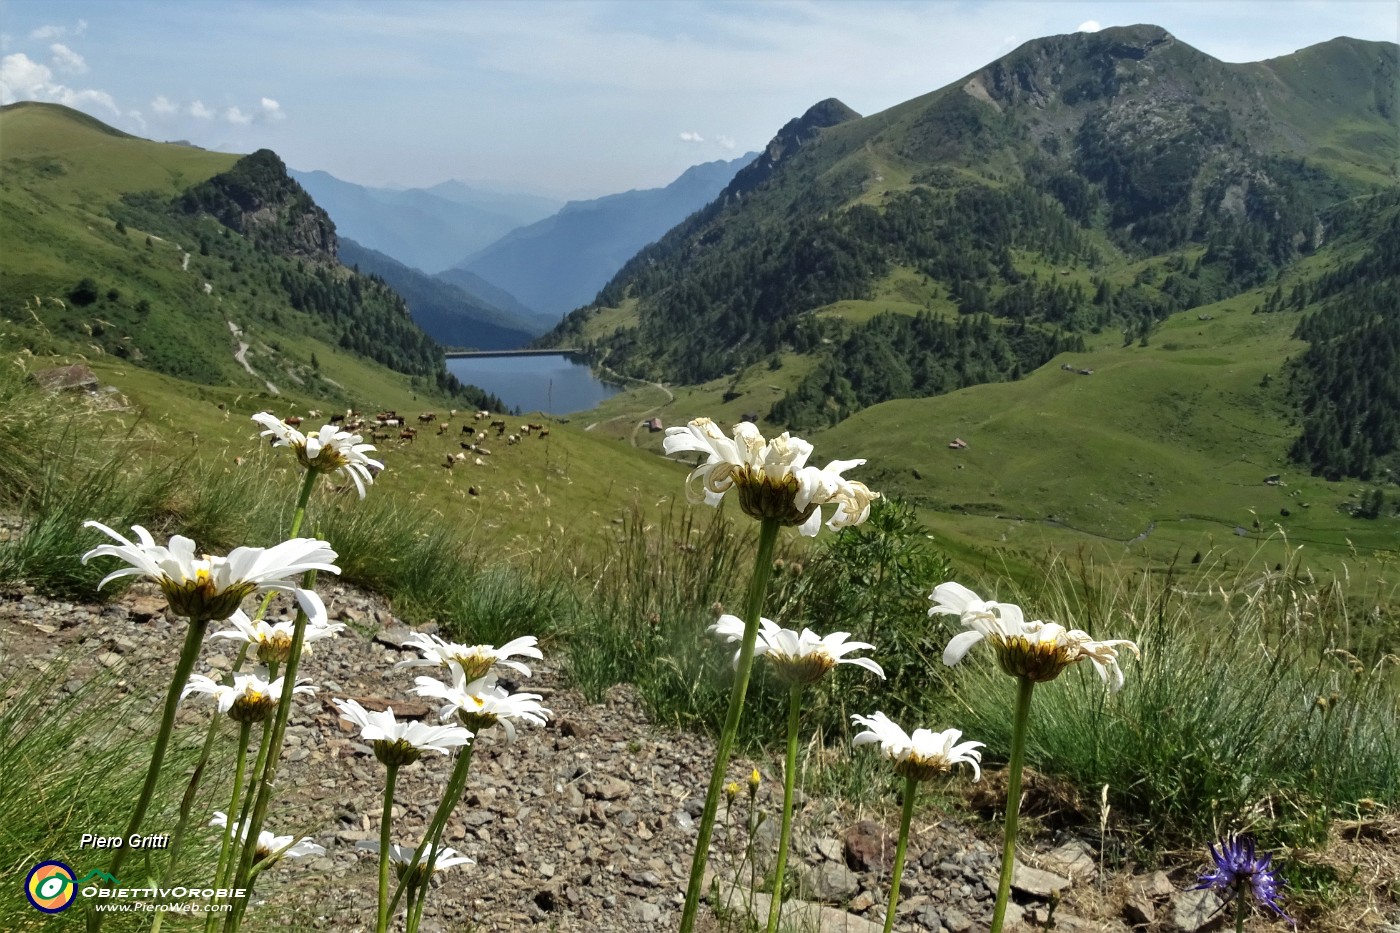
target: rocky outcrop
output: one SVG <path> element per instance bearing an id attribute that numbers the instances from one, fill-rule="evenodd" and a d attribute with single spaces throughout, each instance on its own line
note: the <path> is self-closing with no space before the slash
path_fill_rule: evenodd
<path id="1" fill-rule="evenodd" d="M 232 169 L 186 191 L 176 202 L 179 208 L 190 214 L 206 213 L 224 226 L 282 255 L 327 264 L 337 264 L 338 242 L 334 222 L 288 174 L 285 164 L 273 151 L 263 149 L 241 159 Z"/>

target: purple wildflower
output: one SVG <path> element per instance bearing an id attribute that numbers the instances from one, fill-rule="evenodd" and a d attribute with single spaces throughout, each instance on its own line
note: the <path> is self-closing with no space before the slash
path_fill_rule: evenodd
<path id="1" fill-rule="evenodd" d="M 1256 903 L 1265 905 L 1287 921 L 1296 925 L 1296 921 L 1285 913 L 1278 902 L 1279 890 L 1285 883 L 1271 866 L 1272 855 L 1266 852 L 1256 856 L 1254 838 L 1249 835 L 1232 834 L 1220 840 L 1218 851 L 1214 845 L 1209 847 L 1216 869 L 1202 874 L 1192 890 L 1211 889 L 1228 893 L 1225 904 L 1237 897 L 1244 897 L 1247 891 Z"/>

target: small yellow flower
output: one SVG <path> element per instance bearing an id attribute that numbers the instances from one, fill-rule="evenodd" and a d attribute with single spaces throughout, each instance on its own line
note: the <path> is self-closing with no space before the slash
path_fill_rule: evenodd
<path id="1" fill-rule="evenodd" d="M 756 767 L 752 769 L 748 782 L 749 797 L 755 797 L 759 788 L 761 781 L 761 775 Z"/>

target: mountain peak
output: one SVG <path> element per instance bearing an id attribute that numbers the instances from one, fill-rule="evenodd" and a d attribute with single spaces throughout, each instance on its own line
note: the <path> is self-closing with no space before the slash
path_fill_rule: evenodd
<path id="1" fill-rule="evenodd" d="M 779 164 L 787 160 L 799 149 L 815 140 L 823 129 L 860 118 L 860 114 L 835 98 L 827 98 L 813 105 L 801 116 L 786 123 L 755 160 L 740 171 L 721 195 L 724 200 L 734 196 L 741 196 L 755 188 L 772 175 Z"/>

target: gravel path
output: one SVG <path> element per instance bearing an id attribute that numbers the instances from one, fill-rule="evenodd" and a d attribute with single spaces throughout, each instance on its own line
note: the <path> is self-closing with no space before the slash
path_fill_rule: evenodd
<path id="1" fill-rule="evenodd" d="M 619 685 L 599 704 L 588 704 L 546 660 L 533 677 L 506 685 L 542 694 L 555 716 L 545 729 L 524 728 L 513 745 L 496 729 L 479 737 L 466 798 L 448 825 L 446 843 L 477 862 L 442 873 L 428 903 L 424 930 L 654 932 L 676 929 L 713 747 L 707 737 L 658 729 L 649 723 L 634 689 Z M 393 671 L 393 663 L 412 655 L 397 647 L 410 632 L 381 600 L 332 583 L 320 588 L 334 617 L 352 628 L 307 657 L 302 670 L 320 689 L 300 702 L 288 731 L 283 784 L 269 823 L 279 833 L 301 827 L 328 850 L 323 857 L 280 866 L 261 877 L 248 929 L 372 930 L 375 860 L 355 843 L 377 839 L 384 769 L 330 705 L 334 697 L 352 697 L 373 708 L 391 704 L 400 715 L 431 716 L 430 704 L 408 693 L 418 669 Z M 68 687 L 99 666 L 114 670 L 134 689 L 145 686 L 153 714 L 184 623 L 167 620 L 158 590 L 143 584 L 107 606 L 52 601 L 24 588 L 0 592 L 0 681 L 60 653 L 75 661 Z M 795 929 L 879 933 L 898 811 L 858 812 L 815 798 L 801 800 L 789 877 L 798 880 L 804 901 L 786 909 Z M 1027 863 L 1050 871 L 1017 870 L 1017 929 L 1044 917 L 1051 896 L 1059 895 L 1055 930 L 1128 931 L 1130 918 L 1143 930 L 1192 930 L 1209 928 L 1179 917 L 1186 870 L 1173 882 L 1163 874 L 1098 878 L 1095 852 L 1068 837 L 1052 850 L 1024 852 Z M 998 860 L 995 824 L 970 829 L 926 807 L 916 818 L 897 926 L 900 931 L 964 933 L 987 930 Z M 435 754 L 401 772 L 396 797 L 395 842 L 416 842 L 448 777 L 449 759 Z M 760 827 L 755 851 L 761 866 L 771 862 L 781 790 L 778 773 L 760 761 L 764 778 L 757 805 L 772 816 Z M 739 866 L 743 835 L 720 823 L 712 863 L 722 887 L 750 873 Z M 208 642 L 197 671 L 226 671 L 235 656 L 227 641 Z M 190 701 L 181 716 L 193 725 L 207 721 L 208 705 Z M 741 758 L 730 769 L 741 783 L 755 763 Z M 725 898 L 736 911 L 747 899 L 742 890 Z M 1216 903 L 1195 898 L 1201 920 Z M 767 897 L 757 893 L 754 908 L 766 917 Z M 746 795 L 741 792 L 734 821 L 743 821 Z M 720 928 L 707 909 L 703 929 Z"/>

